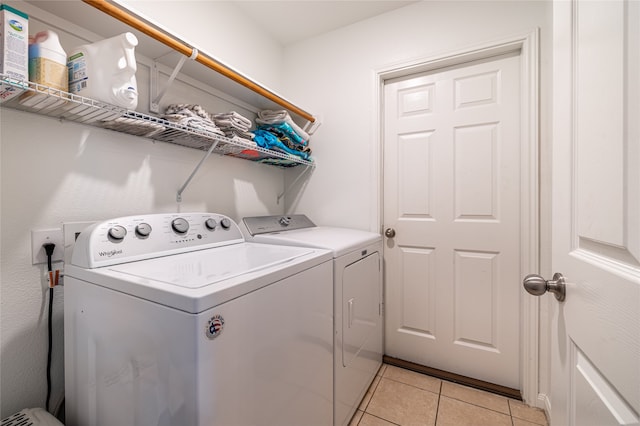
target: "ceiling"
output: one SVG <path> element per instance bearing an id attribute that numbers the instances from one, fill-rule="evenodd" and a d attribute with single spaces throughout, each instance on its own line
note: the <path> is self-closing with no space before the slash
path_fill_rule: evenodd
<path id="1" fill-rule="evenodd" d="M 417 2 L 417 0 L 408 1 L 398 0 L 248 0 L 237 0 L 236 4 L 255 24 L 266 32 L 275 40 L 284 46 L 334 30 Z"/>
<path id="2" fill-rule="evenodd" d="M 284 46 L 334 30 L 420 1 L 421 0 L 196 0 L 200 1 L 232 1 L 253 25 L 259 27 L 277 42 Z M 83 15 L 101 14 L 86 7 L 78 7 L 79 0 L 70 1 L 34 0 L 25 0 L 35 6 L 60 16 L 64 16 L 74 23 L 74 16 L 80 22 L 86 21 L 88 16 Z M 95 32 L 100 34 L 101 20 L 92 20 Z"/>

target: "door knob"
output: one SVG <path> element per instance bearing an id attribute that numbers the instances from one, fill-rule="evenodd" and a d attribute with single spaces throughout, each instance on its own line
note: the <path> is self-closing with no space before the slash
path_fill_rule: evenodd
<path id="1" fill-rule="evenodd" d="M 394 238 L 396 234 L 395 230 L 392 228 L 387 228 L 385 231 L 385 236 L 389 238 Z"/>
<path id="2" fill-rule="evenodd" d="M 537 274 L 530 274 L 525 277 L 523 281 L 523 285 L 527 292 L 536 296 L 542 296 L 546 291 L 553 293 L 558 301 L 564 301 L 566 292 L 565 279 L 561 273 L 555 273 L 552 280 L 546 280 L 541 276 Z"/>

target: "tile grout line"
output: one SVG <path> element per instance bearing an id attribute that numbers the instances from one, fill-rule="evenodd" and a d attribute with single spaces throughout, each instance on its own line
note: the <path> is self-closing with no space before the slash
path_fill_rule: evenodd
<path id="1" fill-rule="evenodd" d="M 365 413 L 368 414 L 370 416 L 380 419 L 388 423 L 398 426 L 403 426 L 401 425 L 393 422 L 389 420 L 382 417 L 380 417 L 371 413 Z M 361 420 L 359 421 L 362 421 L 362 417 Z M 363 416 L 364 418 L 364 413 Z"/>
<path id="2" fill-rule="evenodd" d="M 363 419 L 365 414 L 382 420 L 397 426 L 402 426 L 398 424 L 390 421 L 390 420 L 383 418 L 371 413 L 366 410 L 370 404 L 383 378 L 383 375 L 380 375 L 378 381 L 375 386 L 372 390 L 371 395 L 371 397 L 365 407 L 364 406 L 363 414 L 358 422 L 358 426 L 362 421 Z M 386 367 L 383 373 L 386 372 Z"/>
<path id="3" fill-rule="evenodd" d="M 514 421 L 513 413 L 512 412 L 511 408 L 511 404 L 508 400 L 507 402 L 508 408 L 509 409 L 509 413 L 511 421 L 511 425 L 514 426 L 515 426 Z"/>
<path id="4" fill-rule="evenodd" d="M 548 420 L 546 418 L 546 413 L 545 416 L 545 423 L 543 424 L 537 422 L 539 421 L 535 421 L 531 419 L 525 419 L 525 418 L 514 415 L 511 409 L 511 403 L 509 402 L 508 404 L 512 419 L 517 419 L 528 422 L 537 426 L 543 426 L 547 425 L 548 426 L 549 424 Z"/>
<path id="5" fill-rule="evenodd" d="M 442 394 L 442 380 L 440 380 L 440 385 L 438 395 L 438 400 L 436 408 L 436 413 L 434 421 L 434 426 L 437 426 L 439 411 L 440 402 Z"/>
<path id="6" fill-rule="evenodd" d="M 440 392 L 441 391 L 435 392 L 431 390 L 422 388 L 409 383 L 404 382 L 387 377 L 384 377 L 385 380 L 393 381 L 397 383 L 400 383 L 404 385 L 410 386 L 417 389 L 424 391 L 431 392 L 429 393 L 439 394 Z"/>
<path id="7" fill-rule="evenodd" d="M 383 377 L 382 375 L 376 375 L 374 378 L 374 383 L 377 377 L 378 379 L 379 377 L 378 381 L 373 388 L 370 388 L 371 392 L 371 396 L 367 402 L 367 404 L 363 407 L 362 408 L 363 415 L 367 412 L 366 410 L 373 399 L 373 398 L 378 387 Z M 357 412 L 360 408 L 360 404 L 356 410 Z M 367 392 L 368 394 L 368 390 L 365 394 L 365 399 L 366 397 Z M 359 424 L 362 419 L 362 417 L 358 423 Z M 386 367 L 385 370 L 386 372 Z"/>
<path id="8" fill-rule="evenodd" d="M 510 405 L 507 401 L 507 404 L 509 409 L 509 413 L 497 410 L 471 402 L 470 401 L 447 395 L 444 395 L 445 397 L 476 407 L 492 411 L 493 412 L 511 417 L 512 417 Z M 422 388 L 411 384 L 390 378 L 384 377 L 385 380 L 388 380 L 408 386 L 412 387 L 419 390 L 429 392 L 438 395 L 442 395 L 442 383 L 446 382 L 449 383 L 458 384 L 441 379 L 437 379 L 441 381 L 439 392 L 435 392 L 431 390 Z M 431 375 L 427 377 L 432 377 Z M 541 424 L 537 426 L 542 426 Z M 507 399 L 509 398 L 503 397 Z"/>
<path id="9" fill-rule="evenodd" d="M 467 387 L 467 386 L 446 380 L 434 377 L 427 374 L 416 372 L 418 374 L 435 379 L 440 380 L 438 392 L 423 388 L 385 376 L 388 366 L 384 369 L 383 374 L 378 376 L 379 378 L 378 382 L 372 392 L 372 395 L 367 404 L 362 411 L 375 417 L 380 418 L 366 411 L 373 397 L 383 378 L 387 380 L 402 384 L 416 389 L 438 395 L 438 400 L 436 412 L 436 425 L 437 423 L 438 415 L 440 403 L 442 396 L 476 407 L 494 412 L 495 413 L 509 416 L 511 421 L 511 425 L 514 426 L 514 422 L 516 418 L 520 420 L 528 421 L 538 426 L 543 426 L 545 425 L 525 419 L 513 415 L 511 404 L 512 398 L 506 397 L 507 396 L 496 395 L 496 397 L 504 398 L 506 400 L 508 408 L 508 413 L 484 406 L 459 398 L 442 394 L 443 386 L 445 382 L 460 386 Z M 477 390 L 480 392 L 487 392 L 485 391 Z"/>

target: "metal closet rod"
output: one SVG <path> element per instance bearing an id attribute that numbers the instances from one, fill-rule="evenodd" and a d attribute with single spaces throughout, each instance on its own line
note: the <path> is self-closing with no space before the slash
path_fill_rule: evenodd
<path id="1" fill-rule="evenodd" d="M 195 49 L 155 28 L 124 10 L 104 0 L 81 0 L 84 2 L 155 39 L 178 52 L 190 57 Z M 238 83 L 261 95 L 288 110 L 304 118 L 313 123 L 317 120 L 309 113 L 299 108 L 270 91 L 216 61 L 208 56 L 198 52 L 195 60 L 213 70 Z"/>

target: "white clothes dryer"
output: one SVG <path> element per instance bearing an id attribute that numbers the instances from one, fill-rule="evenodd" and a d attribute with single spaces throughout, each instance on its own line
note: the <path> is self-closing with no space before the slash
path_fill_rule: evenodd
<path id="1" fill-rule="evenodd" d="M 96 224 L 81 233 L 73 250 L 72 261 L 65 271 L 65 357 L 66 421 L 69 426 L 98 425 L 188 425 L 192 426 L 231 425 L 331 425 L 333 421 L 332 398 L 333 341 L 332 312 L 332 254 L 326 250 L 251 243 L 245 241 L 237 224 L 224 215 L 209 213 L 143 215 L 118 218 Z"/>
<path id="2" fill-rule="evenodd" d="M 241 224 L 247 240 L 261 243 L 330 249 L 333 253 L 334 274 L 334 425 L 339 426 L 348 424 L 373 380 L 382 363 L 383 349 L 382 240 L 380 234 L 345 228 L 317 226 L 305 215 L 246 217 Z"/>

